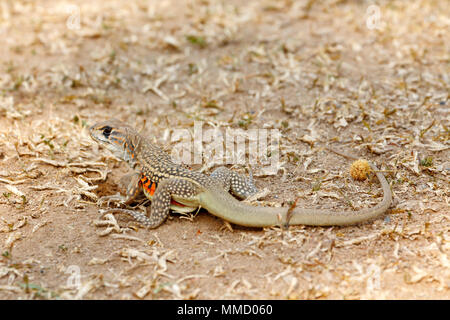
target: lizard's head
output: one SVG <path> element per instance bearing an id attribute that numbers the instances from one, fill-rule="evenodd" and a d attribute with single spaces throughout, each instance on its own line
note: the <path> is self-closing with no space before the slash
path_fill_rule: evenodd
<path id="1" fill-rule="evenodd" d="M 97 123 L 93 125 L 89 128 L 90 136 L 98 143 L 113 153 L 113 155 L 128 162 L 133 168 L 135 161 L 135 150 L 139 139 L 138 134 L 132 127 L 116 119 L 111 119 L 106 121 Z"/>

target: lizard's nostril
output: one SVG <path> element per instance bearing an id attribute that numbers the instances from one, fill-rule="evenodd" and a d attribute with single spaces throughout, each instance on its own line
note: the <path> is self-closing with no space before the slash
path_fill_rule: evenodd
<path id="1" fill-rule="evenodd" d="M 88 130 L 89 130 L 89 131 L 91 134 L 94 130 L 96 126 L 95 124 L 91 126 L 90 126 Z"/>

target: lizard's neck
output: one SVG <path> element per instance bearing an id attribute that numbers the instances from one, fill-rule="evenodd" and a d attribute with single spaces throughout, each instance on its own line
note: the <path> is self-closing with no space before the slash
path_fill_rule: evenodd
<path id="1" fill-rule="evenodd" d="M 127 162 L 130 167 L 136 171 L 140 171 L 143 167 L 150 168 L 158 168 L 163 171 L 170 168 L 178 166 L 173 160 L 169 154 L 164 151 L 156 144 L 152 142 L 152 141 L 136 132 L 128 132 L 127 137 L 122 146 L 120 158 Z"/>
<path id="2" fill-rule="evenodd" d="M 137 170 L 140 165 L 138 158 L 142 145 L 146 143 L 145 139 L 137 134 L 128 134 L 127 138 L 123 145 L 123 150 L 120 158 L 127 162 L 127 163 L 132 169 Z"/>

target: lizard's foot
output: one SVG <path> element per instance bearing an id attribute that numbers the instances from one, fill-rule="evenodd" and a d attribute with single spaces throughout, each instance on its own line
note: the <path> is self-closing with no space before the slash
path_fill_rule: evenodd
<path id="1" fill-rule="evenodd" d="M 115 213 L 119 213 L 126 214 L 131 216 L 139 223 L 145 227 L 150 229 L 155 228 L 161 224 L 162 222 L 155 223 L 154 218 L 153 220 L 148 217 L 146 212 L 139 211 L 135 210 L 126 209 L 118 208 L 112 208 L 114 209 L 109 209 L 102 213 L 104 215 L 108 213 L 114 214 Z"/>
<path id="2" fill-rule="evenodd" d="M 118 193 L 119 194 L 108 196 L 104 196 L 98 199 L 97 204 L 99 206 L 103 206 L 104 203 L 106 203 L 106 206 L 110 207 L 111 202 L 122 204 L 126 201 L 126 197 L 123 196 Z"/>
<path id="3" fill-rule="evenodd" d="M 118 208 L 113 208 L 102 211 L 104 212 L 101 214 L 104 215 L 111 213 L 112 214 L 116 213 L 120 213 L 130 215 L 141 224 L 146 225 L 145 221 L 146 222 L 148 218 L 145 213 L 134 210 Z"/>

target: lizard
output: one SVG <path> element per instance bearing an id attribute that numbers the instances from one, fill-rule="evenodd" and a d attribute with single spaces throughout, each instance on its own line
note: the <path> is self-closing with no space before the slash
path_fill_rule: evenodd
<path id="1" fill-rule="evenodd" d="M 333 226 L 352 225 L 376 218 L 385 212 L 392 203 L 392 195 L 390 186 L 383 174 L 374 164 L 369 163 L 381 184 L 383 192 L 383 199 L 375 206 L 354 211 L 338 211 L 323 209 L 288 207 L 278 207 L 256 206 L 240 201 L 256 193 L 257 189 L 253 182 L 252 176 L 247 177 L 225 167 L 220 167 L 216 169 L 209 175 L 192 170 L 175 162 L 170 155 L 149 139 L 142 135 L 132 127 L 116 119 L 112 119 L 92 125 L 88 130 L 92 139 L 112 153 L 115 157 L 126 162 L 134 171 L 129 177 L 124 204 L 132 204 L 142 191 L 151 202 L 145 213 L 127 209 L 112 209 L 129 215 L 149 229 L 159 227 L 169 215 L 170 209 L 179 212 L 192 212 L 202 207 L 210 213 L 231 223 L 249 227 L 261 227 L 298 225 L 321 226 Z M 335 152 L 344 156 L 353 158 L 347 155 Z"/>

